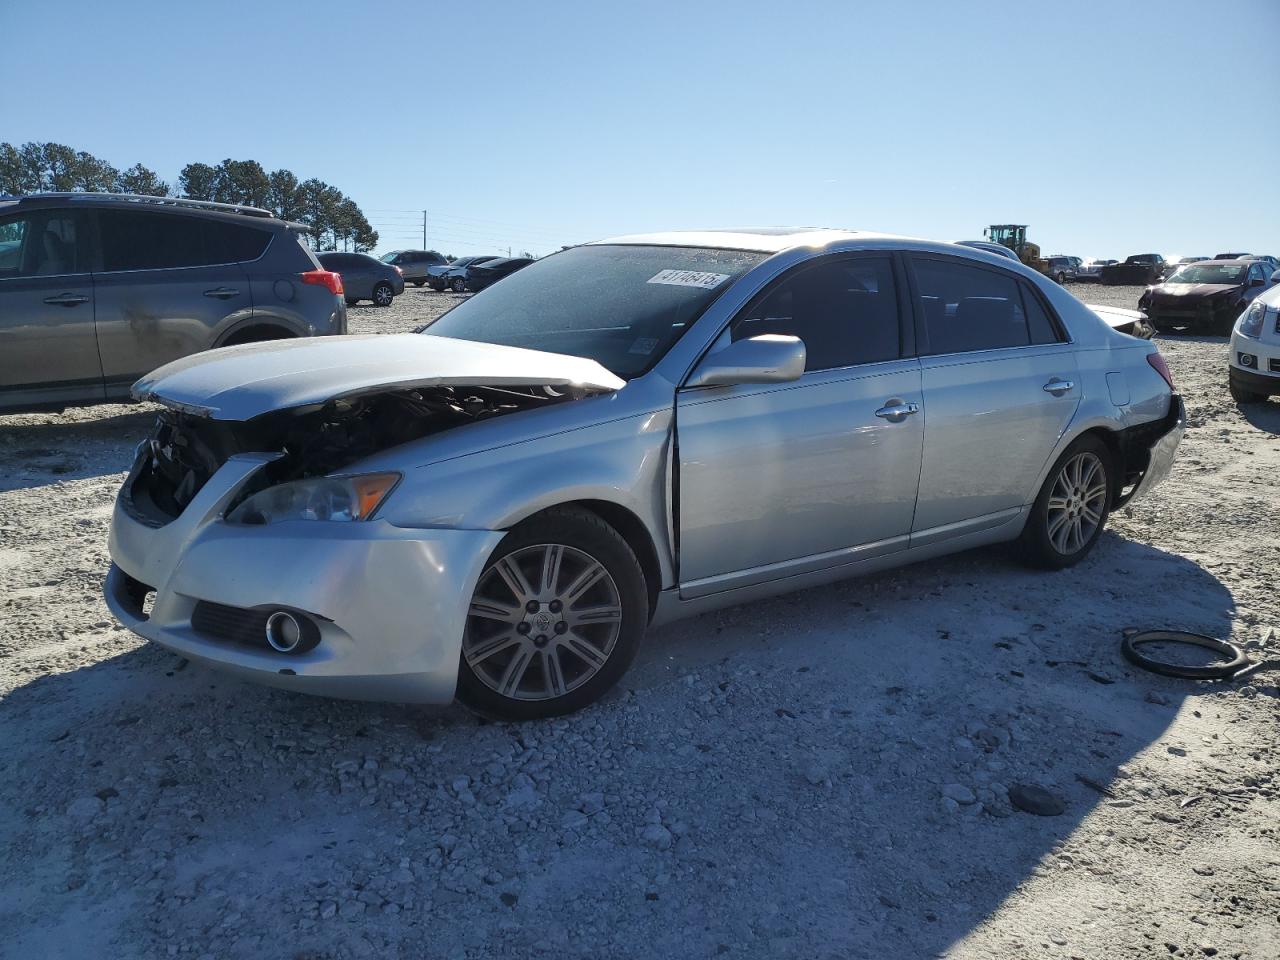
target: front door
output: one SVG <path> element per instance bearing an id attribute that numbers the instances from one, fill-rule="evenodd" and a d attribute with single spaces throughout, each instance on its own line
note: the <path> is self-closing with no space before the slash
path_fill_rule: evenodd
<path id="1" fill-rule="evenodd" d="M 922 389 L 929 413 L 912 541 L 914 546 L 994 526 L 1010 520 L 1037 495 L 1036 481 L 1079 404 L 1080 393 L 1074 349 L 1032 285 L 1008 271 L 956 258 L 919 255 L 912 258 L 918 309 L 921 316 Z"/>
<path id="2" fill-rule="evenodd" d="M 918 482 L 924 426 L 920 368 L 903 336 L 894 259 L 887 255 L 839 255 L 802 265 L 777 280 L 738 315 L 716 345 L 763 334 L 795 334 L 807 345 L 806 373 L 793 383 L 706 387 L 681 390 L 677 396 L 679 577 L 682 596 L 695 597 L 905 549 L 909 535 Z"/>
<path id="3" fill-rule="evenodd" d="M 0 222 L 0 409 L 103 400 L 103 382 L 95 329 L 94 290 L 88 260 L 83 213 L 65 210 L 38 210 L 6 216 Z"/>

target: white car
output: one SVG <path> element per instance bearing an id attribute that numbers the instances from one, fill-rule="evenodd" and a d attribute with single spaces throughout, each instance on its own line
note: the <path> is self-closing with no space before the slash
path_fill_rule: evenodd
<path id="1" fill-rule="evenodd" d="M 1229 387 L 1232 398 L 1238 403 L 1262 402 L 1271 396 L 1280 395 L 1280 270 L 1272 275 L 1270 288 L 1256 298 L 1237 320 L 1231 335 L 1229 358 Z"/>

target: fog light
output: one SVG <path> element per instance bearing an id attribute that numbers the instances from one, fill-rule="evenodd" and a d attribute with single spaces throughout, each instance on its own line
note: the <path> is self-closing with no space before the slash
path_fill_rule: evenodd
<path id="1" fill-rule="evenodd" d="M 265 637 L 269 645 L 275 650 L 282 653 L 296 654 L 305 652 L 316 646 L 319 641 L 319 632 L 314 623 L 304 616 L 283 610 L 272 612 L 265 623 Z"/>
<path id="2" fill-rule="evenodd" d="M 1240 366 L 1248 368 L 1256 368 L 1257 364 L 1256 356 L 1248 353 L 1240 352 L 1238 355 L 1238 361 Z"/>

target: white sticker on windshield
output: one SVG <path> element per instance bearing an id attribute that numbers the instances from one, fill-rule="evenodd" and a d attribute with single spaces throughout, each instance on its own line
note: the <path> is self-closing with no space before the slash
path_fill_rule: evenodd
<path id="1" fill-rule="evenodd" d="M 729 275 L 715 273 L 670 269 L 661 271 L 646 282 L 648 283 L 698 287 L 706 289 L 713 288 L 728 279 Z"/>

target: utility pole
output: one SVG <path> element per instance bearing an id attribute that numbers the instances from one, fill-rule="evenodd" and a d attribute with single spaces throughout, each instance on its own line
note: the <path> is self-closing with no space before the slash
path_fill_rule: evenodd
<path id="1" fill-rule="evenodd" d="M 427 250 L 427 210 L 422 210 L 423 220 L 423 243 L 422 248 Z"/>

